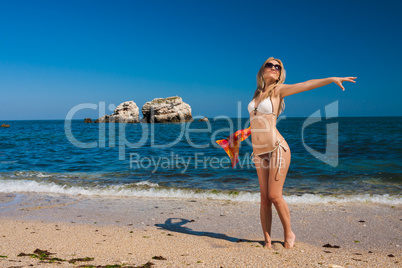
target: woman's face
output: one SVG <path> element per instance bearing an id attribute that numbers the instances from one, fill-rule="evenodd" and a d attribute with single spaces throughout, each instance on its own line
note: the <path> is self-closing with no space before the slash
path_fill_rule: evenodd
<path id="1" fill-rule="evenodd" d="M 268 61 L 265 65 L 263 76 L 266 79 L 270 79 L 268 78 L 275 80 L 279 80 L 281 70 L 281 66 L 279 62 L 275 60 L 270 60 L 272 61 Z"/>

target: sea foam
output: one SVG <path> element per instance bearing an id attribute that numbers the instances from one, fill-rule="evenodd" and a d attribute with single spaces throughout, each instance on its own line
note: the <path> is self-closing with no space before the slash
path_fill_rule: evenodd
<path id="1" fill-rule="evenodd" d="M 20 180 L 0 180 L 0 192 L 7 193 L 19 193 L 23 192 L 34 193 L 64 194 L 69 195 L 100 196 L 139 197 L 162 198 L 210 199 L 219 200 L 227 200 L 243 202 L 259 202 L 260 197 L 258 192 L 237 191 L 225 191 L 209 190 L 189 189 L 160 187 L 158 184 L 145 181 L 134 183 L 127 185 L 89 186 L 91 187 L 59 185 L 53 182 L 39 182 L 32 180 Z M 289 204 L 306 204 L 345 203 L 373 203 L 391 205 L 402 205 L 402 198 L 398 195 L 391 196 L 386 194 L 384 195 L 335 195 L 304 194 L 302 195 L 296 195 L 284 196 L 285 201 Z"/>

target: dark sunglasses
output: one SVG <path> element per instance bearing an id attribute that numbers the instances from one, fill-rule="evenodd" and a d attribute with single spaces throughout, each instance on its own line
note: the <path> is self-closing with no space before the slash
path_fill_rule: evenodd
<path id="1" fill-rule="evenodd" d="M 280 71 L 281 71 L 282 67 L 280 65 L 276 64 L 274 65 L 273 63 L 269 62 L 265 64 L 265 68 L 267 68 L 272 69 L 270 68 L 275 67 L 275 70 Z"/>

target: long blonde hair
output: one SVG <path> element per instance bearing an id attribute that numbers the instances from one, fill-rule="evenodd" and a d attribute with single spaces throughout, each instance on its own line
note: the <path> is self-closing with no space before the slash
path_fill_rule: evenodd
<path id="1" fill-rule="evenodd" d="M 278 84 L 283 84 L 285 80 L 286 76 L 286 72 L 283 65 L 282 61 L 273 57 L 269 57 L 263 64 L 260 68 L 257 74 L 257 88 L 254 94 L 253 98 L 254 100 L 261 96 L 263 93 L 262 98 L 263 100 L 271 95 L 274 90 Z M 264 83 L 263 73 L 265 68 L 265 64 L 273 60 L 274 60 L 278 62 L 282 68 L 280 72 L 279 79 L 274 84 L 270 85 L 266 91 L 264 93 L 265 81 Z M 280 105 L 279 105 L 281 108 L 278 115 L 284 111 L 285 107 L 285 103 L 283 99 L 282 98 Z"/>

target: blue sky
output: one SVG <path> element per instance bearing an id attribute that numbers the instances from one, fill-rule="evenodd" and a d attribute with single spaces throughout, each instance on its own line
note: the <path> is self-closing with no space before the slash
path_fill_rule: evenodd
<path id="1" fill-rule="evenodd" d="M 241 116 L 248 117 L 246 107 L 256 87 L 255 75 L 266 58 L 273 56 L 282 60 L 287 71 L 286 83 L 290 84 L 317 78 L 336 76 L 357 76 L 357 84 L 345 83 L 345 92 L 333 85 L 287 97 L 284 115 L 305 117 L 335 101 L 339 101 L 339 116 L 402 116 L 401 99 L 402 37 L 400 33 L 402 5 L 399 1 L 248 1 L 137 1 L 0 1 L 0 120 L 29 119 L 64 119 L 69 110 L 79 104 L 105 101 L 107 105 L 132 100 L 141 108 L 144 103 L 158 97 L 180 96 L 192 106 L 193 114 L 211 117 L 220 115 L 237 116 L 238 101 L 242 103 Z M 98 111 L 88 109 L 77 112 L 75 118 L 98 117 Z"/>

